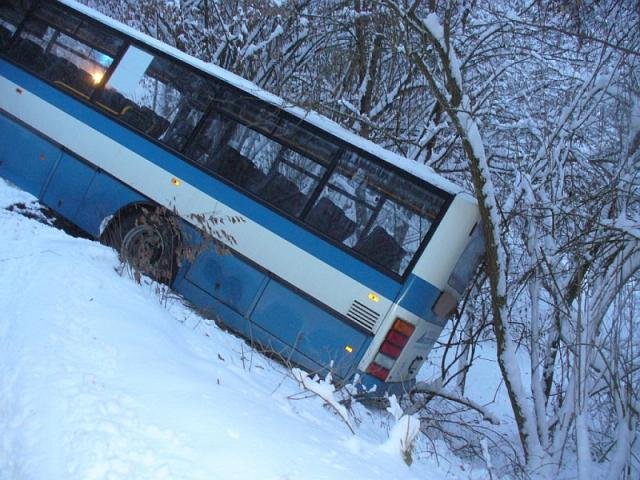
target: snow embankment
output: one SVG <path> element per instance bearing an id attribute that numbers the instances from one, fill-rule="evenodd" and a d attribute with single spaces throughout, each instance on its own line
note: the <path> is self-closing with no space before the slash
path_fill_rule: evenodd
<path id="1" fill-rule="evenodd" d="M 114 271 L 118 263 L 115 252 L 94 242 L 76 238 L 5 208 L 17 202 L 32 204 L 34 199 L 0 181 L 0 480 L 189 479 L 364 479 L 455 478 L 450 462 L 438 466 L 426 459 L 416 460 L 410 468 L 384 446 L 392 420 L 382 412 L 372 413 L 357 405 L 351 414 L 355 436 L 332 409 L 325 408 L 322 399 L 302 390 L 290 371 L 252 351 L 245 343 L 204 320 L 175 300 L 163 306 L 152 286 L 138 284 Z"/>

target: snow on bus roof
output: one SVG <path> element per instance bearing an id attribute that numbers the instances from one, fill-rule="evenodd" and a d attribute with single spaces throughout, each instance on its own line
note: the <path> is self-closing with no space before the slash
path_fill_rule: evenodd
<path id="1" fill-rule="evenodd" d="M 390 151 L 371 141 L 363 138 L 316 112 L 296 106 L 273 94 L 266 91 L 250 81 L 218 66 L 196 58 L 180 50 L 124 24 L 74 0 L 57 0 L 60 2 L 150 46 L 182 61 L 246 92 L 264 101 L 274 105 L 354 146 L 371 154 L 439 188 L 452 194 L 469 194 L 462 187 L 442 177 L 429 167 Z"/>

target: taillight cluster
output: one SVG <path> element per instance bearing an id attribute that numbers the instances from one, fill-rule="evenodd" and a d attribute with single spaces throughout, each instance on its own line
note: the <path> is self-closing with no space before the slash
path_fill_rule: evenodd
<path id="1" fill-rule="evenodd" d="M 390 371 L 415 329 L 415 326 L 403 320 L 397 318 L 389 331 L 380 347 L 377 355 L 367 369 L 367 373 L 373 375 L 384 382 L 388 376 Z"/>

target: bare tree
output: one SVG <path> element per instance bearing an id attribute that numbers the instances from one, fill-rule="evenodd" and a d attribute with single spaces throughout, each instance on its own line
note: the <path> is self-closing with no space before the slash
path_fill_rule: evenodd
<path id="1" fill-rule="evenodd" d="M 611 305 L 638 272 L 638 177 L 620 173 L 637 162 L 635 123 L 622 93 L 632 86 L 638 59 L 638 34 L 612 27 L 624 18 L 637 24 L 637 11 L 623 2 L 612 2 L 580 18 L 580 32 L 553 16 L 543 23 L 531 19 L 533 5 L 510 5 L 502 10 L 499 5 L 476 5 L 473 13 L 460 3 L 437 7 L 436 3 L 382 1 L 406 28 L 398 46 L 423 75 L 457 135 L 469 168 L 484 222 L 493 331 L 496 339 L 499 363 L 517 425 L 528 473 L 547 477 L 561 464 L 571 434 L 581 479 L 591 476 L 593 426 L 590 421 L 596 385 L 602 389 L 602 365 L 611 359 L 602 352 L 611 336 Z M 610 419 L 610 426 L 620 433 L 611 450 L 630 452 L 629 424 L 637 425 L 637 421 L 621 415 Z M 628 457 L 599 457 L 622 475 L 637 473 L 638 462 Z M 523 337 L 531 369 L 528 375 L 519 368 L 515 346 Z M 465 21 L 476 26 L 473 39 L 465 31 Z M 606 20 L 599 24 L 591 15 L 599 14 Z M 480 133 L 481 122 L 488 134 L 483 138 Z M 618 402 L 609 405 L 623 413 Z M 615 149 L 616 141 L 625 147 Z"/>

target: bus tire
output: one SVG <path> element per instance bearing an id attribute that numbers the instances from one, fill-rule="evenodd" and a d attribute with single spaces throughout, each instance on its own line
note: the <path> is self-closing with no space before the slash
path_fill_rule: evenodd
<path id="1" fill-rule="evenodd" d="M 143 207 L 123 215 L 116 216 L 102 236 L 103 243 L 113 247 L 119 254 L 121 261 L 131 266 L 134 271 L 147 276 L 156 281 L 170 285 L 174 278 L 178 267 L 177 256 L 179 241 L 179 232 L 177 219 L 170 214 L 158 209 L 145 208 Z"/>

